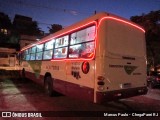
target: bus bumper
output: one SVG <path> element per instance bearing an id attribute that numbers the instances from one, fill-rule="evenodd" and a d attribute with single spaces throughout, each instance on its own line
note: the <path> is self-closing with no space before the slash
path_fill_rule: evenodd
<path id="1" fill-rule="evenodd" d="M 119 90 L 104 92 L 96 92 L 96 96 L 97 100 L 96 98 L 96 103 L 102 103 L 110 101 L 112 101 L 120 99 L 127 98 L 140 95 L 144 95 L 146 94 L 148 90 L 147 87 L 137 87 L 139 88 L 134 88 Z"/>

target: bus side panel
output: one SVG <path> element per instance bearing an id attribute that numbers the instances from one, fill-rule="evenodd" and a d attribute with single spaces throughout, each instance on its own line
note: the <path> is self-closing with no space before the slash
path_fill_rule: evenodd
<path id="1" fill-rule="evenodd" d="M 43 61 L 41 68 L 41 75 L 45 76 L 46 73 L 50 73 L 53 81 L 53 89 L 60 93 L 65 94 L 65 89 L 66 73 L 66 65 L 65 61 Z"/>
<path id="2" fill-rule="evenodd" d="M 81 86 L 77 84 L 74 84 L 70 82 L 60 80 L 56 79 L 55 82 L 56 82 L 56 86 L 55 90 L 63 94 L 71 97 L 74 98 L 82 100 L 89 101 L 93 102 L 93 98 L 94 92 L 93 88 L 85 87 L 86 86 Z M 61 87 L 57 87 L 57 85 L 59 86 Z M 64 91 L 65 88 L 65 93 Z"/>
<path id="3" fill-rule="evenodd" d="M 66 71 L 67 77 L 68 84 L 67 82 L 66 87 L 66 93 L 67 95 L 72 97 L 81 99 L 86 100 L 92 101 L 93 103 L 94 99 L 94 84 L 95 80 L 94 82 L 95 74 L 95 61 L 93 60 L 89 60 L 91 61 L 67 61 Z M 82 66 L 84 62 L 88 62 L 89 64 L 89 72 L 87 73 L 83 73 L 82 68 Z"/>
<path id="4" fill-rule="evenodd" d="M 25 77 L 32 80 L 37 83 L 41 85 L 43 85 L 44 81 L 43 82 L 44 77 L 45 76 L 41 74 L 41 63 L 43 63 L 39 61 L 39 64 L 38 61 L 23 61 L 21 66 L 23 66 L 19 69 L 21 69 L 21 75 L 22 73 L 23 67 L 25 71 Z"/>
<path id="5" fill-rule="evenodd" d="M 45 84 L 44 83 L 44 77 L 46 73 L 50 73 L 53 81 L 53 89 L 56 91 L 61 93 L 65 95 L 84 100 L 91 101 L 93 102 L 94 94 L 94 61 L 88 61 L 90 66 L 89 71 L 87 74 L 84 74 L 81 69 L 82 65 L 82 63 L 85 61 L 77 62 L 71 61 L 66 63 L 66 61 L 62 62 L 63 61 L 44 61 L 40 64 L 36 62 L 38 61 L 30 61 L 32 62 L 23 61 L 22 66 L 24 66 L 20 69 L 25 69 L 25 74 L 26 78 L 30 79 L 41 85 Z M 41 66 L 40 68 L 38 67 Z"/>

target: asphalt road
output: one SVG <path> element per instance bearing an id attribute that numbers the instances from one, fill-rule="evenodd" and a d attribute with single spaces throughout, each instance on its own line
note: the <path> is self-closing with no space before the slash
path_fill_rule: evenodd
<path id="1" fill-rule="evenodd" d="M 157 119 L 160 117 L 160 88 L 153 89 L 149 89 L 148 94 L 143 96 L 139 96 L 121 100 L 114 102 L 104 103 L 106 104 L 101 105 L 75 99 L 66 96 L 60 95 L 59 95 L 52 97 L 48 97 L 45 93 L 42 86 L 40 86 L 36 84 L 30 80 L 25 81 L 21 79 L 18 79 L 18 76 L 14 77 L 2 77 L 1 75 L 0 82 L 0 112 L 7 111 L 11 112 L 9 111 L 20 113 L 21 116 L 24 111 L 36 112 L 40 111 L 39 112 L 45 115 L 51 116 L 52 117 L 47 117 L 37 118 L 39 120 L 49 120 L 47 119 L 56 120 L 61 120 L 65 119 L 70 120 L 88 120 L 93 119 L 91 120 L 112 119 L 146 119 Z M 139 111 L 140 112 L 144 111 L 148 113 L 149 112 L 155 112 L 154 117 L 139 117 L 141 116 L 133 117 L 103 117 L 99 116 L 95 117 L 96 116 L 95 114 L 100 112 L 97 111 L 101 111 L 100 114 L 108 113 L 108 112 L 112 111 L 116 113 L 123 112 L 123 113 L 128 111 L 132 114 Z M 34 120 L 35 118 L 29 117 L 31 118 L 26 118 L 24 113 L 23 119 L 22 116 L 18 117 L 15 116 L 19 114 L 15 114 L 14 117 L 10 118 L 2 118 L 1 116 L 0 120 Z M 49 112 L 43 112 L 46 111 L 51 111 L 51 113 Z M 157 114 L 159 117 L 156 117 Z M 65 116 L 70 115 L 67 117 Z"/>

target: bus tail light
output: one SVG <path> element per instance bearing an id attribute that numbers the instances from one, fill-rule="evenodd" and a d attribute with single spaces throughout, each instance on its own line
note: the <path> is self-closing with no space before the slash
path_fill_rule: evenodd
<path id="1" fill-rule="evenodd" d="M 98 81 L 97 84 L 100 85 L 104 85 L 105 84 L 104 81 Z"/>
<path id="2" fill-rule="evenodd" d="M 105 78 L 103 76 L 99 76 L 97 77 L 98 83 L 97 81 L 98 86 L 98 90 L 103 91 L 104 89 L 105 82 L 104 81 Z"/>
<path id="3" fill-rule="evenodd" d="M 98 76 L 97 78 L 99 81 L 103 81 L 105 78 L 102 76 Z"/>

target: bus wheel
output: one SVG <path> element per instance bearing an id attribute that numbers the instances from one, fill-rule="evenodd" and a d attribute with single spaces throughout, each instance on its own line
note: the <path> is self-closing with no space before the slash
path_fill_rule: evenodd
<path id="1" fill-rule="evenodd" d="M 47 76 L 45 79 L 44 84 L 45 92 L 48 96 L 52 97 L 50 96 L 53 96 L 53 92 L 52 79 L 50 76 Z"/>

